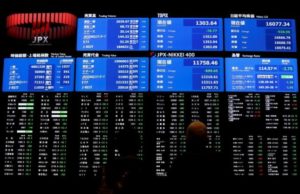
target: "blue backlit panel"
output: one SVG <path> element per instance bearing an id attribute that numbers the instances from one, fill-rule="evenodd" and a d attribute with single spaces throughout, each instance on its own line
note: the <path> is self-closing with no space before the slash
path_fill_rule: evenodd
<path id="1" fill-rule="evenodd" d="M 267 58 L 226 58 L 225 64 L 226 68 L 226 91 L 231 92 L 298 92 L 297 59 Z"/>
<path id="2" fill-rule="evenodd" d="M 223 58 L 157 58 L 153 57 L 151 60 L 151 91 L 160 91 L 164 92 L 170 91 L 170 92 L 174 91 L 201 92 L 219 92 L 224 91 L 224 83 Z"/>
<path id="3" fill-rule="evenodd" d="M 74 59 L 70 58 L 18 58 L 6 58 L 4 61 L 3 89 L 4 92 L 66 92 L 73 91 L 74 83 Z"/>
<path id="4" fill-rule="evenodd" d="M 148 91 L 148 84 L 149 62 L 148 58 L 77 58 L 76 75 L 76 91 L 87 92 L 107 91 L 108 92 L 125 92 L 134 91 L 141 92 Z"/>
<path id="5" fill-rule="evenodd" d="M 230 19 L 226 18 L 225 21 L 225 51 L 251 51 L 274 52 L 296 52 L 296 31 L 295 20 L 291 19 Z"/>
<path id="6" fill-rule="evenodd" d="M 223 43 L 222 18 L 153 18 L 151 21 L 151 50 L 158 51 L 170 51 L 179 50 L 186 51 L 184 50 L 195 51 L 219 51 L 223 50 Z"/>
<path id="7" fill-rule="evenodd" d="M 78 26 L 77 49 L 79 51 L 144 51 L 149 49 L 149 18 L 78 18 Z"/>

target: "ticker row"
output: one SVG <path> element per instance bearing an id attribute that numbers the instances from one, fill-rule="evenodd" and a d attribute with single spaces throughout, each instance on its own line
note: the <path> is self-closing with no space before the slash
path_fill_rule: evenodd
<path id="1" fill-rule="evenodd" d="M 114 17 L 110 18 L 105 17 L 101 18 L 97 18 L 92 15 L 86 15 L 89 17 L 78 18 L 74 15 L 69 13 L 20 13 L 7 16 L 7 32 L 11 37 L 19 39 L 33 40 L 33 43 L 41 44 L 53 39 L 62 39 L 77 32 L 77 51 L 172 51 L 235 51 L 282 52 L 297 52 L 296 33 L 296 23 L 294 19 L 248 18 L 142 18 L 118 18 Z"/>
<path id="2" fill-rule="evenodd" d="M 191 58 L 127 57 L 117 57 L 113 58 L 9 58 L 4 59 L 3 92 L 70 92 L 74 91 L 81 92 L 130 92 L 134 91 L 139 92 L 175 92 L 179 91 L 190 92 L 293 92 L 298 92 L 298 80 L 297 59 L 293 58 L 225 58 L 224 64 L 224 58 L 212 57 Z"/>

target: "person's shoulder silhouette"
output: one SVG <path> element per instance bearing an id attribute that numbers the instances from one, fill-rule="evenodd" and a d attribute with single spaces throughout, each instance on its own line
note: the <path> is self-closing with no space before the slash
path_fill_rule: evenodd
<path id="1" fill-rule="evenodd" d="M 207 129 L 205 124 L 199 121 L 194 121 L 187 127 L 186 134 L 186 151 L 183 155 L 178 157 L 174 162 L 171 167 L 168 174 L 169 180 L 171 181 L 172 185 L 181 186 L 192 188 L 193 186 L 197 186 L 199 182 L 205 183 L 214 178 L 219 177 L 223 175 L 222 162 L 222 156 L 219 154 L 211 150 L 206 148 L 208 141 Z"/>

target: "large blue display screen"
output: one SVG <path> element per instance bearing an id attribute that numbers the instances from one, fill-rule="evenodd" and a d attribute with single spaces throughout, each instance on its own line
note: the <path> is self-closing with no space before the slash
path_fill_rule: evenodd
<path id="1" fill-rule="evenodd" d="M 297 59 L 267 58 L 226 58 L 225 62 L 226 70 L 226 91 L 231 92 L 298 92 Z"/>
<path id="2" fill-rule="evenodd" d="M 149 63 L 148 58 L 77 58 L 76 75 L 76 91 L 87 92 L 108 91 L 106 92 L 131 91 L 148 91 L 148 83 Z"/>
<path id="3" fill-rule="evenodd" d="M 149 49 L 149 18 L 78 18 L 77 50 L 82 51 L 144 51 Z"/>
<path id="4" fill-rule="evenodd" d="M 70 58 L 10 58 L 6 58 L 4 61 L 3 89 L 4 92 L 64 92 L 73 91 L 74 83 L 74 59 Z"/>
<path id="5" fill-rule="evenodd" d="M 219 92 L 224 91 L 223 60 L 222 58 L 157 58 L 153 57 L 151 60 L 151 91 L 184 91 L 191 92 L 195 91 L 200 92 Z"/>
<path id="6" fill-rule="evenodd" d="M 219 51 L 223 50 L 223 41 L 222 18 L 153 18 L 151 21 L 151 50 L 165 51 L 167 50 L 171 51 L 176 50 L 205 51 Z"/>
<path id="7" fill-rule="evenodd" d="M 295 20 L 291 19 L 230 19 L 226 18 L 225 21 L 225 51 L 251 51 L 274 52 L 296 52 L 296 31 Z"/>

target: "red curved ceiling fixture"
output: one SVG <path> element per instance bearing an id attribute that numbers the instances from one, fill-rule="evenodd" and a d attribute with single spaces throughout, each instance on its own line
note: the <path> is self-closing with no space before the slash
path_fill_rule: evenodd
<path id="1" fill-rule="evenodd" d="M 74 35 L 76 31 L 77 17 L 70 13 L 62 12 L 64 13 L 20 13 L 12 14 L 7 17 L 6 28 L 7 26 L 7 32 L 9 36 L 17 39 L 30 40 L 37 36 L 48 36 L 48 38 L 53 40 L 58 39 L 65 38 Z"/>

